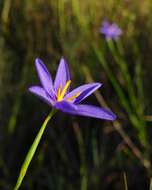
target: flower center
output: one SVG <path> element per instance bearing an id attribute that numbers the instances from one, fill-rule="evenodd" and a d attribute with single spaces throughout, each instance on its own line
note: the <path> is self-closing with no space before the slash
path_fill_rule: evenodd
<path id="1" fill-rule="evenodd" d="M 68 80 L 65 85 L 62 91 L 61 92 L 62 85 L 61 83 L 59 89 L 58 87 L 57 96 L 57 101 L 61 101 L 63 98 L 71 82 L 71 80 Z"/>

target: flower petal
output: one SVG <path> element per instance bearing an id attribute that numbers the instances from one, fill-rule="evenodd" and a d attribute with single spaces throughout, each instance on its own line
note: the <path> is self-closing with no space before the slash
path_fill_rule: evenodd
<path id="1" fill-rule="evenodd" d="M 47 92 L 47 93 L 51 95 L 52 98 L 54 95 L 53 90 L 54 92 L 53 87 L 53 85 L 52 78 L 49 72 L 43 62 L 38 58 L 35 60 L 35 64 L 38 74 L 40 80 L 42 85 Z"/>
<path id="2" fill-rule="evenodd" d="M 84 105 L 78 104 L 80 105 L 75 105 L 66 101 L 60 101 L 62 102 L 57 102 L 55 105 L 56 108 L 64 112 L 74 115 L 78 115 L 90 117 L 101 119 L 109 120 L 113 120 L 112 121 L 116 119 L 116 115 L 112 112 L 106 109 L 90 105 Z"/>
<path id="3" fill-rule="evenodd" d="M 101 87 L 102 84 L 100 83 L 89 83 L 91 84 L 86 84 L 79 87 L 75 89 L 66 95 L 64 99 L 68 101 L 69 98 L 70 100 L 70 98 L 75 96 L 75 95 L 79 93 L 81 94 L 70 102 L 72 102 L 76 104 L 77 104 L 87 97 L 100 87 Z"/>
<path id="4" fill-rule="evenodd" d="M 48 104 L 51 105 L 55 104 L 54 103 L 53 101 L 47 93 L 42 87 L 37 86 L 33 86 L 29 88 L 29 91 L 37 96 Z"/>
<path id="5" fill-rule="evenodd" d="M 59 66 L 57 72 L 56 77 L 54 83 L 54 88 L 57 93 L 58 88 L 61 87 L 61 91 L 63 89 L 67 81 L 70 80 L 70 76 L 68 66 L 64 58 L 61 58 Z"/>

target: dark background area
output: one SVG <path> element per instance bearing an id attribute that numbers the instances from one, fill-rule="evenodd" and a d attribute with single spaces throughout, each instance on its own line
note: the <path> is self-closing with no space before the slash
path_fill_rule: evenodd
<path id="1" fill-rule="evenodd" d="M 80 1 L 76 0 L 33 0 L 29 1 L 21 0 L 0 0 L 0 7 L 0 189 L 5 190 L 12 189 L 18 176 L 21 165 L 40 127 L 51 108 L 28 92 L 28 86 L 39 83 L 34 64 L 35 58 L 40 57 L 47 66 L 54 78 L 61 55 L 65 57 L 70 68 L 73 88 L 81 84 L 96 81 L 104 84 L 95 95 L 90 96 L 85 102 L 104 107 L 109 107 L 118 117 L 117 121 L 111 122 L 82 117 L 76 117 L 61 113 L 57 113 L 49 123 L 22 185 L 20 189 L 53 190 L 60 190 L 64 189 L 71 190 L 98 190 L 125 189 L 125 175 L 127 179 L 128 189 L 148 190 L 152 174 L 151 157 L 152 151 L 151 147 L 152 123 L 152 90 L 151 86 L 152 76 L 152 20 L 151 16 L 152 8 L 151 0 L 126 0 L 122 1 L 118 0 L 93 0 Z M 98 31 L 104 19 L 117 23 L 123 32 L 119 40 L 110 45 Z"/>

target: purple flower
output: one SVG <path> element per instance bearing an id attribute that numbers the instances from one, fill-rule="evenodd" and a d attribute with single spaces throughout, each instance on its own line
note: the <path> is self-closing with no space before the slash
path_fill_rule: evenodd
<path id="1" fill-rule="evenodd" d="M 104 21 L 102 24 L 102 26 L 100 28 L 100 32 L 105 35 L 105 37 L 107 40 L 112 39 L 117 40 L 122 33 L 122 31 L 118 26 L 118 25 L 114 23 L 110 24 L 108 21 Z"/>
<path id="2" fill-rule="evenodd" d="M 57 109 L 70 114 L 75 115 L 79 115 L 109 120 L 115 120 L 116 118 L 115 114 L 103 108 L 97 107 L 90 105 L 81 104 L 79 103 L 91 94 L 101 86 L 101 85 L 102 84 L 98 83 L 85 84 L 76 88 L 70 92 L 70 90 L 69 92 L 71 82 L 70 77 L 69 70 L 65 60 L 61 58 L 60 62 L 54 82 L 53 83 L 52 78 L 46 67 L 41 60 L 37 58 L 35 62 L 36 69 L 41 83 L 41 86 L 33 86 L 29 88 L 30 93 L 31 92 L 43 100 L 49 105 Z"/>

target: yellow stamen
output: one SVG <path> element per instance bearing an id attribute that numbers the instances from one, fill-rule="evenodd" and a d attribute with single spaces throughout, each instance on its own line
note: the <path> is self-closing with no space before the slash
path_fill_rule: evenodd
<path id="1" fill-rule="evenodd" d="M 71 80 L 68 80 L 65 85 L 61 93 L 61 87 L 58 88 L 57 97 L 57 101 L 61 101 L 63 98 L 71 82 Z"/>
<path id="2" fill-rule="evenodd" d="M 71 101 L 76 98 L 80 95 L 80 92 L 77 93 L 66 100 Z"/>
<path id="3" fill-rule="evenodd" d="M 59 86 L 57 93 L 57 97 L 61 96 L 60 95 L 61 90 Z"/>
<path id="4" fill-rule="evenodd" d="M 57 97 L 60 97 L 62 85 L 61 83 L 60 85 L 57 92 Z"/>

